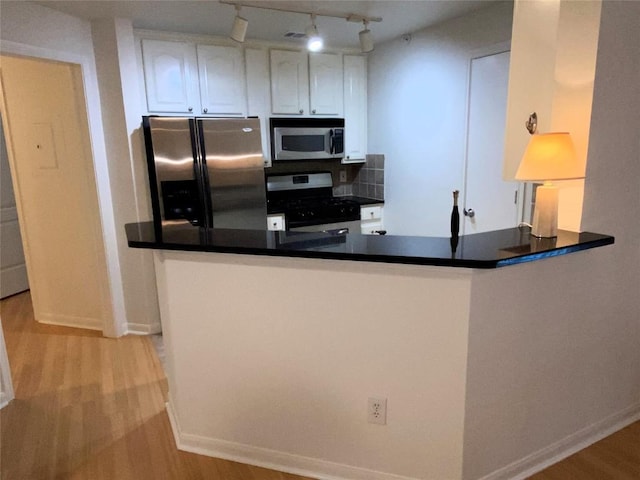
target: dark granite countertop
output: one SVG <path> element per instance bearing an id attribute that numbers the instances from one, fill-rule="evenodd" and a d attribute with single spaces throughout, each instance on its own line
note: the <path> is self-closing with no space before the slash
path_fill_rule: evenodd
<path id="1" fill-rule="evenodd" d="M 559 231 L 557 238 L 540 239 L 530 236 L 528 227 L 516 228 L 463 236 L 458 239 L 457 245 L 449 238 L 407 236 L 346 234 L 337 235 L 321 232 L 299 232 L 256 230 L 206 229 L 188 226 L 175 226 L 156 233 L 152 222 L 125 224 L 128 246 L 136 248 L 227 253 L 360 261 L 475 268 L 494 268 L 538 260 L 615 243 L 613 237 L 594 233 Z"/>
<path id="2" fill-rule="evenodd" d="M 380 204 L 384 204 L 384 200 L 380 200 L 369 198 L 357 196 L 349 195 L 345 196 L 340 196 L 340 198 L 343 198 L 354 201 L 358 203 L 362 206 Z"/>

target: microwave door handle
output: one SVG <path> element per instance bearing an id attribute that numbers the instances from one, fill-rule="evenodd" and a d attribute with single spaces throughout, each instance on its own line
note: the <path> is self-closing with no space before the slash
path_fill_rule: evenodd
<path id="1" fill-rule="evenodd" d="M 332 128 L 331 130 L 329 130 L 330 149 L 329 153 L 334 155 L 335 151 L 335 147 L 334 132 Z"/>

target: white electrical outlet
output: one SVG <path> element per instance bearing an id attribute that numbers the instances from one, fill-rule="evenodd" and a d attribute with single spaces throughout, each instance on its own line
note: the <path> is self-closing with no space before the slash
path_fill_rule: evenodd
<path id="1" fill-rule="evenodd" d="M 387 403 L 387 398 L 377 398 L 371 397 L 368 399 L 367 422 L 375 424 L 386 425 Z"/>
<path id="2" fill-rule="evenodd" d="M 346 183 L 347 181 L 347 171 L 345 170 L 340 170 L 339 175 L 339 181 L 342 183 Z"/>

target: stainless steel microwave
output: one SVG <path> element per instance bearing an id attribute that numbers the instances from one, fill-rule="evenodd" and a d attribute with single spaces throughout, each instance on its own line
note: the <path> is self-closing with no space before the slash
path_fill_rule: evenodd
<path id="1" fill-rule="evenodd" d="M 277 161 L 339 159 L 344 158 L 344 140 L 345 134 L 343 118 L 270 118 L 272 160 Z"/>

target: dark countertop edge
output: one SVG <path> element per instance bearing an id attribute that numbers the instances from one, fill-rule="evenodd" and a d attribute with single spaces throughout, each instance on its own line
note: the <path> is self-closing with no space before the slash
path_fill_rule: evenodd
<path id="1" fill-rule="evenodd" d="M 537 253 L 529 253 L 506 259 L 484 260 L 462 259 L 453 259 L 434 257 L 423 257 L 407 256 L 327 252 L 287 249 L 274 249 L 230 246 L 194 245 L 184 244 L 127 241 L 130 248 L 178 251 L 224 253 L 265 256 L 338 260 L 342 260 L 415 265 L 463 268 L 490 269 L 530 262 L 613 244 L 615 240 L 613 236 L 601 238 L 569 246 Z"/>
<path id="2" fill-rule="evenodd" d="M 563 247 L 538 253 L 531 253 L 516 257 L 496 261 L 496 267 L 500 267 L 531 262 L 547 258 L 565 255 L 567 254 L 613 244 L 615 241 L 615 237 L 606 237 L 594 240 L 570 246 Z M 592 233 L 590 232 L 581 232 L 584 233 Z"/>
<path id="3" fill-rule="evenodd" d="M 364 197 L 351 195 L 340 195 L 335 198 L 342 198 L 354 201 L 358 203 L 361 207 L 369 205 L 384 205 L 384 200 L 381 200 Z M 271 209 L 268 211 L 268 215 L 279 215 L 284 213 L 283 209 L 279 209 Z"/>
<path id="4" fill-rule="evenodd" d="M 345 198 L 356 202 L 360 204 L 360 206 L 383 204 L 384 204 L 384 200 L 375 199 L 371 198 L 353 195 L 342 195 L 338 198 Z"/>

